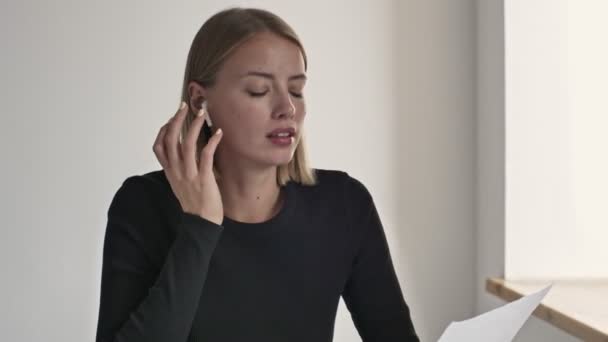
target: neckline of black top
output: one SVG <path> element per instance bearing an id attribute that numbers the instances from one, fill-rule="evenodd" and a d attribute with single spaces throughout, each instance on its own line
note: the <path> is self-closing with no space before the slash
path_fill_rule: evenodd
<path id="1" fill-rule="evenodd" d="M 221 226 L 230 231 L 238 233 L 248 234 L 265 233 L 284 230 L 290 226 L 288 224 L 295 211 L 297 199 L 297 188 L 294 188 L 300 184 L 290 180 L 281 188 L 284 192 L 284 199 L 280 211 L 271 218 L 263 222 L 251 223 L 237 221 L 230 218 L 225 215 Z M 147 174 L 160 178 L 167 191 L 169 191 L 176 204 L 176 209 L 181 210 L 178 200 L 173 193 L 163 169 Z"/>
<path id="2" fill-rule="evenodd" d="M 290 180 L 287 184 L 281 187 L 284 199 L 279 212 L 272 217 L 265 221 L 252 223 L 248 222 L 243 222 L 232 219 L 225 215 L 222 224 L 223 227 L 227 229 L 237 231 L 240 233 L 261 233 L 272 232 L 286 228 L 290 218 L 295 210 L 297 196 L 295 196 L 294 190 L 295 183 Z"/>

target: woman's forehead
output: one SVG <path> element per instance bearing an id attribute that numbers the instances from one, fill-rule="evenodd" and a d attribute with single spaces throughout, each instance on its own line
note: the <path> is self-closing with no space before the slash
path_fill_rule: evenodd
<path id="1" fill-rule="evenodd" d="M 295 76 L 304 74 L 304 60 L 301 52 L 298 46 L 290 41 L 272 34 L 265 33 L 254 36 L 237 48 L 228 58 L 225 63 L 225 70 L 229 72 L 230 76 L 236 78 L 263 76 L 263 74 L 270 74 L 277 78 L 291 78 Z"/>

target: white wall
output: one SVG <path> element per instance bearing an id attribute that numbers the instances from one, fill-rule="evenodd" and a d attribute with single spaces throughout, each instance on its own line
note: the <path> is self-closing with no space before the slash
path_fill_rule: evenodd
<path id="1" fill-rule="evenodd" d="M 485 291 L 485 281 L 487 277 L 504 277 L 505 271 L 505 110 L 504 5 L 503 0 L 477 0 L 477 157 L 477 255 L 476 308 L 478 314 L 494 308 L 505 303 Z M 543 341 L 562 342 L 577 341 L 579 340 L 533 316 L 526 323 L 514 340 L 520 342 L 534 342 Z"/>
<path id="2" fill-rule="evenodd" d="M 506 86 L 507 197 L 506 204 L 506 275 L 510 278 L 599 278 L 608 276 L 608 251 L 606 247 L 608 218 L 605 214 L 605 195 L 608 191 L 608 162 L 606 129 L 608 125 L 605 81 L 608 76 L 608 47 L 604 43 L 608 27 L 605 18 L 608 13 L 608 3 L 592 0 L 512 0 L 507 3 L 505 14 L 507 31 Z"/>
<path id="3" fill-rule="evenodd" d="M 504 117 L 502 75 L 502 1 L 444 0 L 417 0 L 285 2 L 276 0 L 242 2 L 216 1 L 194 2 L 60 2 L 29 1 L 1 5 L 2 83 L 0 91 L 4 112 L 0 118 L 2 163 L 0 206 L 5 221 L 0 254 L 4 274 L 0 289 L 5 294 L 0 312 L 0 339 L 15 341 L 80 341 L 93 339 L 97 317 L 102 246 L 107 208 L 114 193 L 125 177 L 160 168 L 150 148 L 158 129 L 177 107 L 187 50 L 197 29 L 215 11 L 238 3 L 271 9 L 292 24 L 304 41 L 310 60 L 307 127 L 312 160 L 316 167 L 344 169 L 364 181 L 374 196 L 387 233 L 395 265 L 416 326 L 424 342 L 436 340 L 450 321 L 464 319 L 503 303 L 485 294 L 482 281 L 488 275 L 502 275 L 504 258 L 502 164 Z M 359 341 L 342 301 L 336 324 L 335 342 Z M 556 331 L 541 325 L 530 340 L 542 341 Z M 347 126 L 350 140 L 335 139 L 336 130 Z"/>

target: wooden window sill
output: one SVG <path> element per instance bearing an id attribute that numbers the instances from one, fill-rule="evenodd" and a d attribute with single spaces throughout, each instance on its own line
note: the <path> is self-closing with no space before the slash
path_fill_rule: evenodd
<path id="1" fill-rule="evenodd" d="M 553 282 L 553 286 L 533 313 L 537 317 L 585 341 L 595 341 L 608 342 L 608 279 L 586 280 L 507 280 L 499 278 L 487 278 L 486 283 L 486 290 L 504 300 L 510 302 L 540 290 Z"/>

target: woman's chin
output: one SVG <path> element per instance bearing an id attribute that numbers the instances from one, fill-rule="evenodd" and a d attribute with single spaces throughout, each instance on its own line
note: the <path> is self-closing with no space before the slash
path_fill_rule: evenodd
<path id="1" fill-rule="evenodd" d="M 285 165 L 289 163 L 293 158 L 293 153 L 275 153 L 268 161 L 269 164 L 276 166 Z"/>

